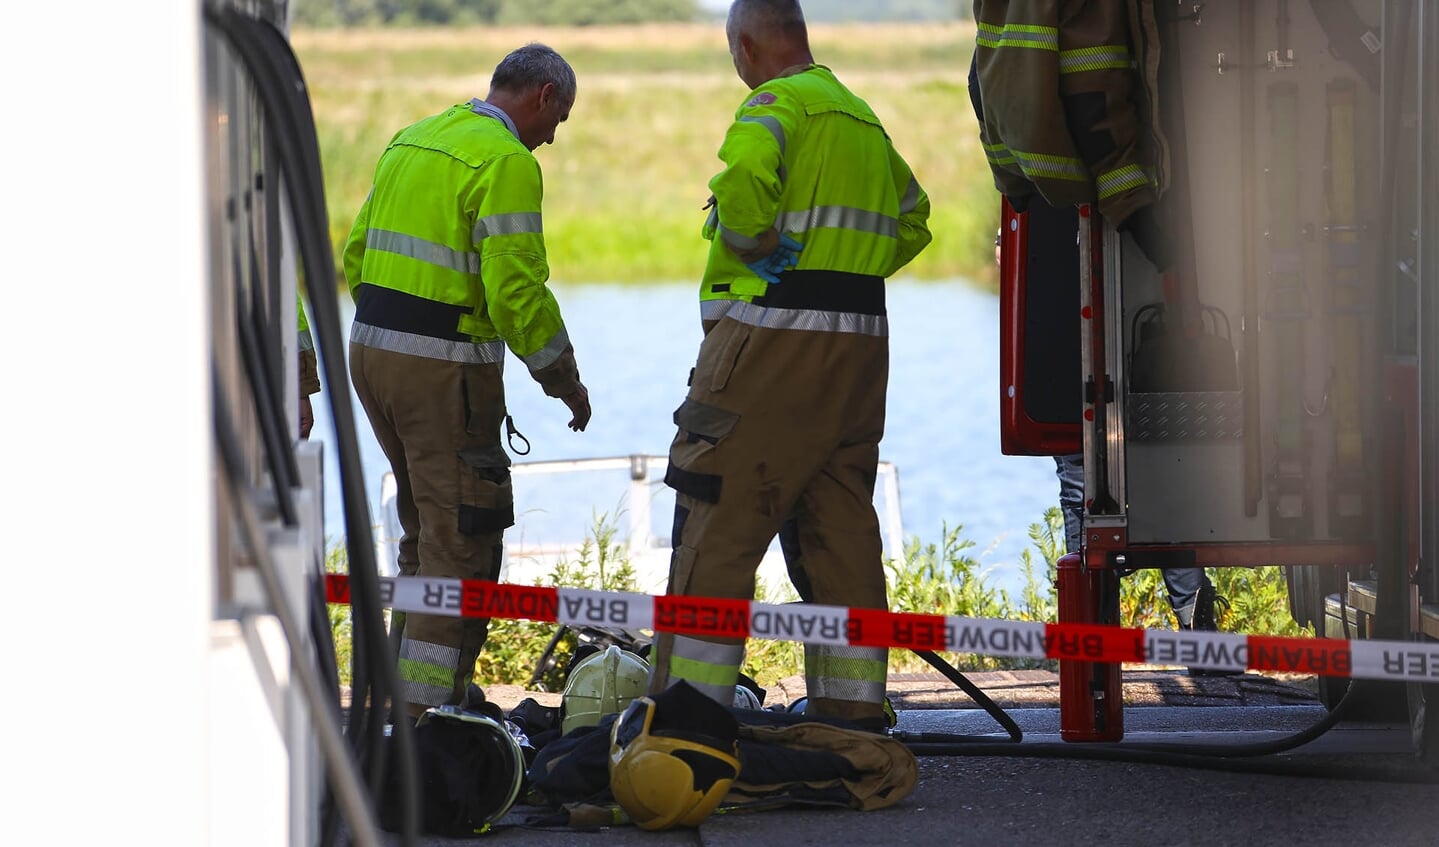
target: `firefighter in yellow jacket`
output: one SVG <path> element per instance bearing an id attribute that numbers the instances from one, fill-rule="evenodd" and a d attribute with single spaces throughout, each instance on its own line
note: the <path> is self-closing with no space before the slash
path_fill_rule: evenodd
<path id="1" fill-rule="evenodd" d="M 870 107 L 813 58 L 801 9 L 796 0 L 737 0 L 728 12 L 727 35 L 736 71 L 752 92 L 740 106 L 718 152 L 725 168 L 709 182 L 714 201 L 704 233 L 712 241 L 701 289 L 702 342 L 687 397 L 674 416 L 678 431 L 671 447 L 666 482 L 677 491 L 669 591 L 679 595 L 752 599 L 758 563 L 787 516 L 794 516 L 811 598 L 819 604 L 887 609 L 881 538 L 872 498 L 885 415 L 888 357 L 885 281 L 929 244 L 928 199 Z M 888 651 L 881 648 L 806 645 L 809 712 L 882 723 Z M 733 701 L 744 640 L 716 635 L 659 635 L 650 690 L 658 692 L 682 679 L 726 706 Z"/>
<path id="2" fill-rule="evenodd" d="M 568 117 L 577 92 L 574 72 L 560 55 L 544 45 L 530 44 L 511 53 L 496 66 L 486 100 L 473 99 L 400 130 L 379 159 L 371 192 L 358 214 L 344 251 L 344 269 L 356 304 L 349 358 L 354 387 L 396 476 L 401 526 L 398 565 L 402 575 L 497 580 L 501 563 L 503 530 L 514 523 L 509 461 L 499 432 L 506 417 L 502 368 L 507 348 L 523 361 L 546 394 L 560 399 L 572 413 L 570 428 L 583 431 L 592 413 L 557 302 L 547 286 L 548 268 L 541 224 L 542 175 L 532 150 L 553 141 L 557 125 Z M 413 718 L 433 706 L 463 702 L 488 630 L 488 620 L 410 614 L 403 619 L 399 658 L 400 683 Z"/>
<path id="3" fill-rule="evenodd" d="M 1156 150 L 1163 149 L 1163 140 L 1152 134 L 1142 103 L 1153 84 L 1157 49 L 1144 50 L 1137 60 L 1133 44 L 1157 44 L 1150 0 L 975 0 L 976 46 L 971 73 L 971 96 L 980 106 L 981 139 L 998 189 L 1019 212 L 1036 193 L 1053 206 L 1091 203 L 1120 230 L 1130 232 L 1140 248 L 1163 271 L 1171 258 L 1154 210 L 1162 175 L 1156 165 Z M 1131 13 L 1141 37 L 1131 37 Z"/>
<path id="4" fill-rule="evenodd" d="M 299 435 L 301 439 L 308 439 L 312 430 L 314 421 L 312 401 L 310 397 L 321 390 L 321 384 L 318 373 L 318 363 L 314 343 L 301 297 L 297 291 L 297 330 L 299 350 Z"/>

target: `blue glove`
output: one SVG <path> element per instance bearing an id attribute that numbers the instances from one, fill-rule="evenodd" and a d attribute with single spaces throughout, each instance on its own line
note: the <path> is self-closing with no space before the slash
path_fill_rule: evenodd
<path id="1" fill-rule="evenodd" d="M 796 266 L 798 259 L 798 255 L 803 249 L 804 245 L 787 235 L 781 234 L 779 245 L 770 257 L 772 264 L 771 269 L 777 274 Z"/>
<path id="2" fill-rule="evenodd" d="M 776 272 L 770 269 L 771 259 L 774 253 L 751 262 L 745 263 L 745 266 L 751 270 L 754 274 L 770 283 L 778 283 L 779 279 Z"/>
<path id="3" fill-rule="evenodd" d="M 780 282 L 779 274 L 797 265 L 798 253 L 804 248 L 801 243 L 786 235 L 781 234 L 779 245 L 771 254 L 751 262 L 745 263 L 748 268 L 758 276 L 775 285 Z"/>

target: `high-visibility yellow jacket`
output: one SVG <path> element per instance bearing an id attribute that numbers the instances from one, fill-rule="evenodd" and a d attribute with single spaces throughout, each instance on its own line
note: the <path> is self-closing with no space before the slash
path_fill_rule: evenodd
<path id="1" fill-rule="evenodd" d="M 822 65 L 811 65 L 759 85 L 740 106 L 718 152 L 726 167 L 709 182 L 716 203 L 703 234 L 712 241 L 700 299 L 751 299 L 766 293 L 767 283 L 748 269 L 729 247 L 749 248 L 772 226 L 803 244 L 796 269 L 833 271 L 886 278 L 912 260 L 932 239 L 927 226 L 930 201 L 869 106 Z"/>
<path id="2" fill-rule="evenodd" d="M 344 269 L 357 305 L 352 340 L 401 352 L 460 361 L 502 361 L 504 345 L 521 358 L 549 394 L 561 397 L 578 387 L 569 340 L 556 299 L 546 285 L 549 273 L 541 221 L 542 179 L 539 163 L 514 133 L 503 113 L 477 99 L 406 127 L 393 138 L 376 166 L 373 186 L 356 219 L 344 251 Z"/>
<path id="3" fill-rule="evenodd" d="M 982 105 L 981 137 L 997 188 L 1022 209 L 1025 198 L 1038 194 L 1053 206 L 1096 202 L 1102 215 L 1120 225 L 1131 213 L 1155 201 L 1156 177 L 1150 140 L 1135 105 L 1144 88 L 1144 76 L 1135 64 L 1130 35 L 1130 0 L 974 0 L 978 32 L 975 58 Z"/>

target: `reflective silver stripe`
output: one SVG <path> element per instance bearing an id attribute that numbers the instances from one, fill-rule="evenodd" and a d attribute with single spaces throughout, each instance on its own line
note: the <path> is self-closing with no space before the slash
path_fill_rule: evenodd
<path id="1" fill-rule="evenodd" d="M 461 655 L 458 649 L 432 643 L 402 638 L 399 653 L 399 673 L 402 691 L 407 702 L 429 706 L 445 703 L 453 693 L 453 681 Z"/>
<path id="2" fill-rule="evenodd" d="M 488 216 L 477 221 L 472 232 L 473 241 L 477 243 L 490 236 L 511 235 L 529 233 L 542 234 L 542 215 L 538 212 L 515 212 Z"/>
<path id="3" fill-rule="evenodd" d="M 725 242 L 739 249 L 744 250 L 752 249 L 758 246 L 758 239 L 735 232 L 720 224 L 719 231 Z"/>
<path id="4" fill-rule="evenodd" d="M 312 336 L 308 329 L 298 331 L 298 343 L 300 351 L 313 351 L 315 347 Z"/>
<path id="5" fill-rule="evenodd" d="M 806 693 L 811 697 L 867 703 L 883 703 L 886 689 L 888 651 L 884 648 L 868 648 L 828 645 L 816 645 L 806 644 L 805 649 L 806 673 Z"/>
<path id="6" fill-rule="evenodd" d="M 430 337 L 396 330 L 380 328 L 356 321 L 352 326 L 350 336 L 352 343 L 393 352 L 465 364 L 486 364 L 503 363 L 506 348 L 504 342 L 498 341 L 471 343 Z"/>
<path id="7" fill-rule="evenodd" d="M 719 317 L 728 317 L 745 324 L 763 328 L 862 334 L 877 337 L 888 337 L 887 317 L 877 315 L 765 307 L 737 300 Z M 709 320 L 706 310 L 702 308 L 702 319 Z"/>
<path id="8" fill-rule="evenodd" d="M 758 123 L 768 129 L 776 140 L 781 156 L 785 154 L 786 142 L 784 129 L 777 119 L 771 116 L 744 116 L 739 119 L 740 122 Z"/>
<path id="9" fill-rule="evenodd" d="M 521 358 L 531 371 L 537 371 L 555 362 L 570 344 L 566 329 L 562 326 L 541 350 Z"/>
<path id="10" fill-rule="evenodd" d="M 914 210 L 917 206 L 920 194 L 920 187 L 916 179 L 912 176 L 904 194 L 900 201 L 899 208 L 900 214 L 905 214 Z"/>
<path id="11" fill-rule="evenodd" d="M 1079 73 L 1087 71 L 1111 69 L 1128 70 L 1131 66 L 1130 53 L 1126 45 L 1102 45 L 1097 46 L 1060 51 L 1059 68 L 1061 74 Z"/>
<path id="12" fill-rule="evenodd" d="M 744 653 L 743 643 L 719 644 L 676 635 L 670 657 L 669 675 L 672 681 L 682 679 L 715 701 L 727 706 L 732 705 L 734 698 L 734 688 Z"/>
<path id="13" fill-rule="evenodd" d="M 479 274 L 480 259 L 478 255 L 470 252 L 458 251 L 448 246 L 413 236 L 387 230 L 372 228 L 366 231 L 366 248 L 401 255 L 444 268 L 464 273 Z"/>
<path id="14" fill-rule="evenodd" d="M 449 699 L 453 692 L 453 688 L 445 688 L 409 680 L 402 677 L 399 682 L 402 695 L 407 703 L 431 707 L 443 704 Z"/>
<path id="15" fill-rule="evenodd" d="M 1152 182 L 1143 169 L 1136 165 L 1131 164 L 1101 174 L 1097 180 L 1098 197 L 1102 200 L 1131 189 L 1147 186 Z"/>
<path id="16" fill-rule="evenodd" d="M 399 652 L 400 658 L 408 660 L 442 667 L 453 668 L 457 666 L 460 655 L 459 649 L 433 643 L 407 638 L 402 638 Z"/>
<path id="17" fill-rule="evenodd" d="M 701 301 L 700 305 L 701 321 L 717 321 L 723 318 L 729 311 L 731 307 L 743 301 L 728 299 L 717 299 Z"/>
<path id="18" fill-rule="evenodd" d="M 890 237 L 898 237 L 898 221 L 890 216 L 867 210 L 843 206 L 821 206 L 810 209 L 783 213 L 779 218 L 776 225 L 781 232 L 792 233 L 806 232 L 814 228 L 824 227 L 848 229 Z"/>
<path id="19" fill-rule="evenodd" d="M 978 46 L 990 48 L 1028 48 L 1054 50 L 1058 50 L 1058 29 L 1051 27 L 1017 24 L 1006 24 L 1002 28 L 996 25 L 980 22 L 978 26 L 977 41 Z"/>
<path id="20" fill-rule="evenodd" d="M 984 144 L 983 147 L 987 158 L 991 164 L 1003 165 L 1015 163 L 1015 158 L 1008 148 L 1002 144 Z"/>
<path id="21" fill-rule="evenodd" d="M 743 658 L 744 649 L 742 643 L 717 643 L 676 634 L 674 637 L 671 654 L 710 665 L 725 666 L 733 663 L 737 666 Z"/>
<path id="22" fill-rule="evenodd" d="M 1010 150 L 1026 176 L 1032 179 L 1036 177 L 1072 181 L 1088 181 L 1089 175 L 1084 165 L 1078 158 Z"/>

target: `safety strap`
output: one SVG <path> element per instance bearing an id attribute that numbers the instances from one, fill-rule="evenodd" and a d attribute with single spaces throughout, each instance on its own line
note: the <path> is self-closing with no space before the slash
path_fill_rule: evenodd
<path id="1" fill-rule="evenodd" d="M 1306 480 L 1307 444 L 1305 429 L 1305 323 L 1310 311 L 1303 275 L 1303 262 L 1299 244 L 1298 187 L 1298 85 L 1292 82 L 1271 83 L 1267 93 L 1271 141 L 1268 172 L 1270 272 L 1264 315 L 1273 330 L 1280 377 L 1275 383 L 1275 454 L 1269 486 L 1270 535 L 1288 538 L 1308 537 L 1313 527 Z"/>
<path id="2" fill-rule="evenodd" d="M 1368 309 L 1360 272 L 1362 249 L 1357 203 L 1355 80 L 1341 77 L 1327 86 L 1329 167 L 1327 191 L 1328 223 L 1325 229 L 1328 267 L 1327 309 L 1332 347 L 1332 382 L 1327 395 L 1335 427 L 1334 464 L 1330 482 L 1329 535 L 1350 536 L 1362 533 L 1363 507 L 1363 442 L 1360 388 L 1364 353 L 1364 316 Z"/>

